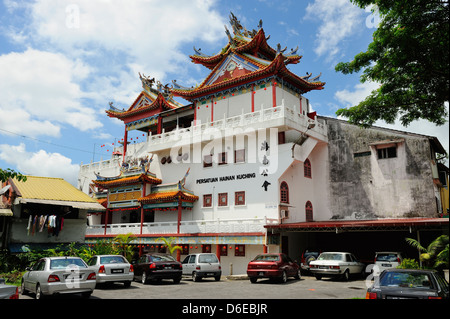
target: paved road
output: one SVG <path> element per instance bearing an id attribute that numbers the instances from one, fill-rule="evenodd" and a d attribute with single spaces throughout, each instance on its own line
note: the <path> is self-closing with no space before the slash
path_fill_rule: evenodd
<path id="1" fill-rule="evenodd" d="M 218 282 L 213 279 L 204 279 L 200 282 L 194 282 L 190 279 L 183 279 L 179 284 L 175 284 L 170 280 L 164 280 L 159 283 L 152 283 L 144 285 L 137 282 L 133 282 L 130 288 L 124 288 L 122 284 L 116 284 L 109 286 L 105 286 L 97 287 L 91 297 L 91 299 L 200 299 L 342 299 L 365 298 L 366 289 L 365 280 L 357 279 L 347 281 L 329 279 L 317 280 L 313 277 L 303 276 L 301 280 L 289 279 L 286 284 L 275 283 L 265 279 L 260 279 L 257 283 L 253 284 L 248 280 L 228 280 L 224 278 Z M 33 293 L 28 296 L 20 296 L 20 299 L 25 299 L 34 298 Z M 63 296 L 62 299 L 71 298 L 82 298 L 75 295 L 69 297 Z"/>

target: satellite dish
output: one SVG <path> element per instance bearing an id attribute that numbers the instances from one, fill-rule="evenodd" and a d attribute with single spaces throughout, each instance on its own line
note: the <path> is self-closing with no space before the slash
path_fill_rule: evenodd
<path id="1" fill-rule="evenodd" d="M 9 189 L 11 186 L 12 185 L 8 185 L 4 187 L 0 190 L 0 195 L 2 195 L 6 193 Z"/>

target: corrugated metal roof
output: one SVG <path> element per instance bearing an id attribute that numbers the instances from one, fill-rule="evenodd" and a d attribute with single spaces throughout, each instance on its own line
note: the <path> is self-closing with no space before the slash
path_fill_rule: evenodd
<path id="1" fill-rule="evenodd" d="M 89 196 L 76 188 L 65 180 L 61 178 L 40 177 L 34 176 L 27 176 L 26 182 L 18 181 L 15 178 L 13 181 L 15 188 L 19 191 L 19 195 L 24 199 L 34 199 L 47 200 L 62 201 L 81 202 L 96 203 L 98 202 Z"/>

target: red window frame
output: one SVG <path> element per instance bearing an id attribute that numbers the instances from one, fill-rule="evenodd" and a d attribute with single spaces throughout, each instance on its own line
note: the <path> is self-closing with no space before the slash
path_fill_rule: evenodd
<path id="1" fill-rule="evenodd" d="M 227 158 L 227 152 L 222 152 L 218 154 L 218 165 L 223 165 L 228 163 Z"/>
<path id="2" fill-rule="evenodd" d="M 218 196 L 218 206 L 223 206 L 221 207 L 228 206 L 228 193 L 219 193 Z M 224 199 L 226 200 L 223 200 Z"/>
<path id="3" fill-rule="evenodd" d="M 304 163 L 304 177 L 311 178 L 312 178 L 312 171 L 311 164 L 309 159 L 306 159 Z"/>
<path id="4" fill-rule="evenodd" d="M 309 201 L 307 201 L 305 205 L 305 211 L 306 221 L 309 222 L 313 221 L 313 207 L 311 202 Z"/>
<path id="5" fill-rule="evenodd" d="M 202 253 L 211 253 L 211 244 L 203 244 L 202 247 Z"/>
<path id="6" fill-rule="evenodd" d="M 229 246 L 225 245 L 220 245 L 220 256 L 228 256 L 228 252 L 227 247 Z"/>
<path id="7" fill-rule="evenodd" d="M 280 202 L 283 203 L 289 204 L 289 189 L 288 184 L 284 181 L 283 181 L 280 186 Z"/>
<path id="8" fill-rule="evenodd" d="M 203 158 L 203 167 L 212 167 L 212 155 L 204 155 Z"/>
<path id="9" fill-rule="evenodd" d="M 245 149 L 241 149 L 239 150 L 235 150 L 235 163 L 244 163 L 245 161 Z"/>
<path id="10" fill-rule="evenodd" d="M 245 245 L 235 245 L 235 256 L 238 257 L 245 257 Z"/>
<path id="11" fill-rule="evenodd" d="M 245 191 L 237 191 L 239 192 L 235 192 L 235 205 L 245 205 Z M 240 198 L 242 195 L 242 200 L 239 200 L 239 196 Z"/>
<path id="12" fill-rule="evenodd" d="M 206 194 L 204 195 L 203 196 L 203 207 L 212 207 L 212 194 Z M 209 202 L 208 204 L 208 200 L 209 198 Z"/>

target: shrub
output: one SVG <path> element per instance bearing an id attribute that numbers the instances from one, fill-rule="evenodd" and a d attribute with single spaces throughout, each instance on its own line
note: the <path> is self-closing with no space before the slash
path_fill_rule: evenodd
<path id="1" fill-rule="evenodd" d="M 420 267 L 418 263 L 415 259 L 410 259 L 406 258 L 404 259 L 403 259 L 401 264 L 398 266 L 396 267 L 399 269 L 420 269 Z"/>

